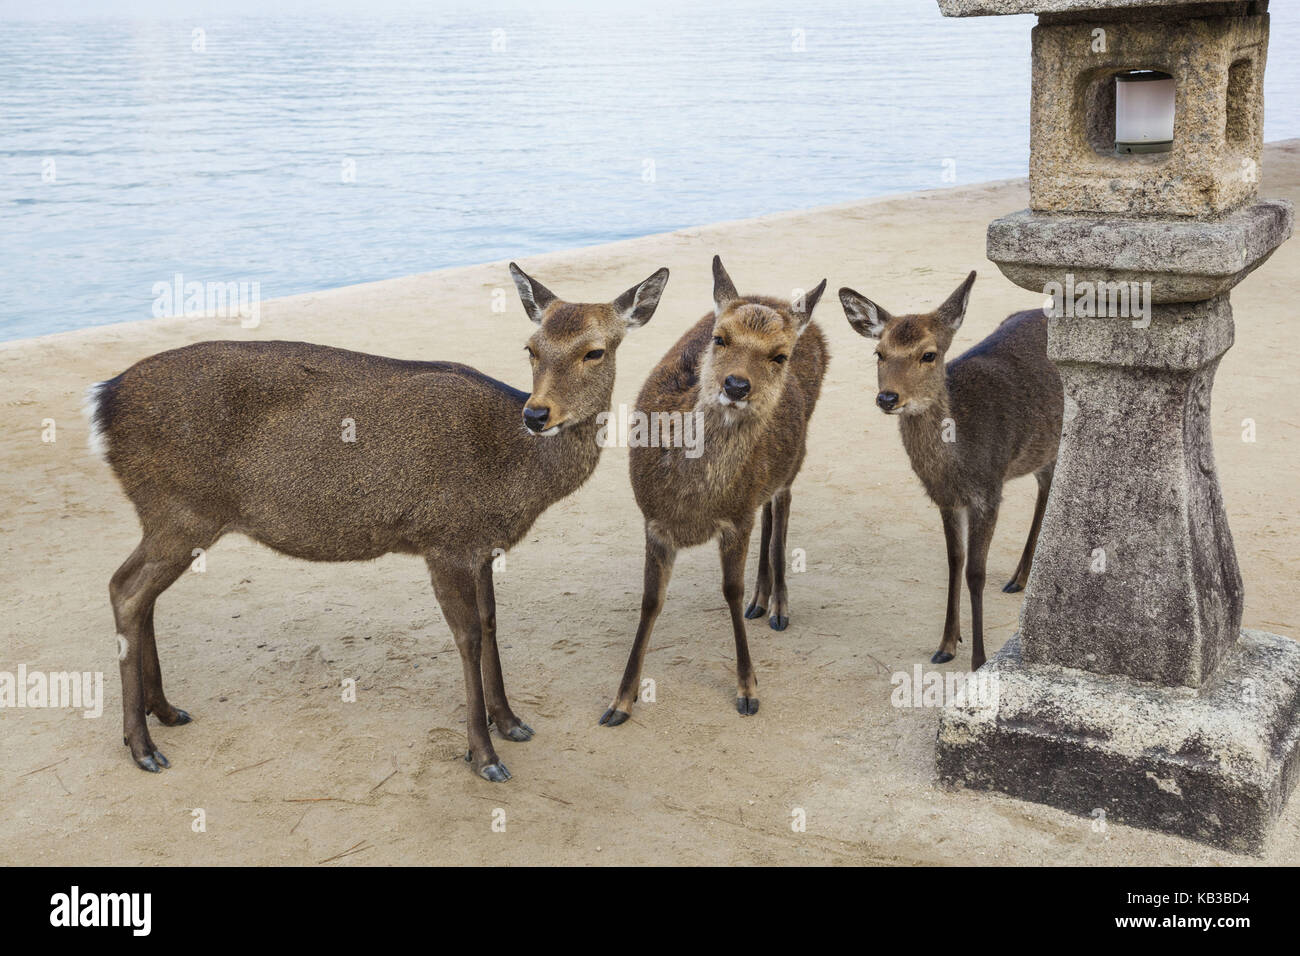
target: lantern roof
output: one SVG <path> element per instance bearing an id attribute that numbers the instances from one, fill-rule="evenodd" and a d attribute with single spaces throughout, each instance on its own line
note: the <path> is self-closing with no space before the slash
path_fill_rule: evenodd
<path id="1" fill-rule="evenodd" d="M 937 0 L 943 16 L 960 17 L 1020 14 L 1042 14 L 1102 12 L 1148 8 L 1187 7 L 1197 5 L 1189 0 Z"/>

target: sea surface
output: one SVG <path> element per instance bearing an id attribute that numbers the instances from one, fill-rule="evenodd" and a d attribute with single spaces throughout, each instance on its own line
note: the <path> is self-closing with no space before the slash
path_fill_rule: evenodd
<path id="1" fill-rule="evenodd" d="M 225 15 L 177 14 L 172 4 L 8 4 L 0 16 L 0 340 L 149 317 L 156 311 L 160 282 L 258 283 L 263 299 L 894 192 L 938 188 L 1026 174 L 1031 16 L 945 20 L 933 0 L 582 3 L 565 0 L 488 0 L 472 4 L 339 4 L 320 10 L 268 2 L 228 4 Z M 1266 139 L 1300 136 L 1300 67 L 1286 54 L 1300 39 L 1300 4 L 1274 4 Z"/>

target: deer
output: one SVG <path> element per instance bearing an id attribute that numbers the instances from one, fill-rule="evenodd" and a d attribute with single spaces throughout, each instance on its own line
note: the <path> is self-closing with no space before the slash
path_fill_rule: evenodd
<path id="1" fill-rule="evenodd" d="M 493 558 L 518 542 L 546 509 L 582 486 L 599 462 L 598 418 L 608 413 L 615 377 L 615 353 L 626 332 L 649 322 L 663 293 L 669 270 L 661 269 L 607 304 L 567 303 L 511 262 L 509 269 L 527 315 L 537 327 L 526 344 L 533 391 L 523 392 L 460 363 L 396 359 L 308 343 L 284 341 L 206 341 L 155 354 L 89 389 L 90 446 L 104 457 L 139 515 L 142 541 L 110 579 L 109 594 L 117 628 L 126 745 L 139 768 L 154 773 L 171 765 L 150 736 L 146 714 L 170 728 L 192 720 L 164 694 L 154 630 L 154 602 L 190 566 L 195 548 L 209 549 L 222 535 L 236 531 L 280 553 L 311 561 L 366 561 L 391 553 L 422 556 L 462 660 L 467 703 L 468 763 L 488 782 L 511 778 L 488 736 L 491 724 L 506 741 L 528 742 L 535 732 L 514 713 L 506 696 L 496 636 Z"/>
<path id="2" fill-rule="evenodd" d="M 768 627 L 781 632 L 790 625 L 785 574 L 785 547 L 791 503 L 791 486 L 805 458 L 807 427 L 818 398 L 828 359 L 826 341 L 811 315 L 825 289 L 827 280 L 792 300 L 738 294 L 719 257 L 713 257 L 714 308 L 685 333 L 653 369 L 638 396 L 636 412 L 696 416 L 704 431 L 699 454 L 693 457 L 679 443 L 633 444 L 628 451 L 633 495 L 644 517 L 645 547 L 643 594 L 638 627 L 617 695 L 598 722 L 612 728 L 627 722 L 639 689 L 641 670 L 678 550 L 718 540 L 722 571 L 722 589 L 730 614 L 736 649 L 737 677 L 736 709 L 741 716 L 753 716 L 759 709 L 757 683 L 748 648 L 745 621 L 769 613 Z M 761 506 L 762 524 L 755 594 L 747 609 L 742 605 L 747 552 L 754 522 Z"/>
<path id="3" fill-rule="evenodd" d="M 1002 590 L 1013 594 L 1026 587 L 1052 481 L 1062 427 L 1063 389 L 1058 371 L 1047 355 L 1047 317 L 1041 308 L 1009 315 L 992 334 L 947 364 L 945 358 L 965 315 L 976 274 L 974 270 L 935 312 L 895 316 L 849 287 L 838 292 L 848 322 L 861 336 L 877 340 L 878 392 L 875 402 L 885 414 L 898 416 L 900 435 L 913 469 L 940 513 L 948 557 L 947 608 L 942 640 L 930 663 L 942 664 L 954 660 L 960 637 L 960 589 L 963 566 L 971 605 L 972 671 L 986 663 L 983 635 L 983 598 L 987 557 L 1006 481 L 1033 473 L 1037 482 L 1037 498 L 1029 532 L 1018 566 Z"/>

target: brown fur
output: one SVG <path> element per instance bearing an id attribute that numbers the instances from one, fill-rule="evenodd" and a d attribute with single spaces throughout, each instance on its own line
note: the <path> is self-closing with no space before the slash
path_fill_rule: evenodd
<path id="1" fill-rule="evenodd" d="M 163 694 L 152 625 L 154 601 L 188 566 L 194 548 L 207 548 L 227 532 L 239 532 L 288 555 L 315 561 L 368 560 L 389 553 L 422 554 L 462 657 L 467 687 L 470 757 L 476 770 L 492 781 L 509 778 L 488 737 L 487 718 L 510 740 L 528 740 L 533 732 L 514 715 L 506 698 L 497 650 L 491 565 L 494 549 L 509 549 L 545 509 L 585 483 L 598 461 L 596 414 L 608 409 L 614 381 L 614 353 L 626 329 L 650 319 L 668 275 L 664 269 L 610 304 L 565 304 L 510 264 L 527 311 L 539 327 L 529 342 L 534 377 L 531 396 L 460 364 L 387 358 L 298 342 L 205 342 L 148 357 L 94 390 L 93 423 L 105 440 L 107 460 L 139 513 L 144 539 L 111 580 L 110 595 L 126 655 L 121 659 L 125 740 L 139 766 L 152 771 L 168 765 L 150 738 L 144 716 L 151 711 L 166 725 L 189 721 Z M 549 408 L 558 433 L 545 437 L 528 432 L 521 417 L 524 407 Z M 354 421 L 355 441 L 343 441 L 345 418 Z"/>
<path id="2" fill-rule="evenodd" d="M 1005 482 L 1033 472 L 1040 488 L 1030 531 L 1017 571 L 1002 590 L 1016 593 L 1026 585 L 1049 491 L 1061 432 L 1063 396 L 1059 373 L 1047 356 L 1047 320 L 1040 309 L 1011 315 L 985 340 L 945 366 L 944 358 L 962 321 L 975 272 L 934 313 L 894 317 L 852 289 L 840 289 L 840 297 L 850 323 L 862 335 L 877 339 L 879 404 L 899 416 L 902 441 L 916 473 L 941 512 L 949 558 L 948 606 L 942 642 L 931 661 L 941 663 L 952 659 L 960 639 L 960 579 L 967 549 L 970 553 L 965 575 L 972 605 L 972 670 L 984 664 L 982 601 L 986 560 Z"/>
<path id="3" fill-rule="evenodd" d="M 703 454 L 692 460 L 682 448 L 633 447 L 629 453 L 633 492 L 645 518 L 646 542 L 645 581 L 640 623 L 618 694 L 600 722 L 614 727 L 626 720 L 638 690 L 642 663 L 678 549 L 719 539 L 723 573 L 723 593 L 730 609 L 737 652 L 737 709 L 745 716 L 758 711 L 757 683 L 749 657 L 743 618 L 764 615 L 769 597 L 773 598 L 770 625 L 779 631 L 788 625 L 785 574 L 785 539 L 792 483 L 804 459 L 807 424 L 817 401 L 828 358 L 825 340 L 810 316 L 825 287 L 825 281 L 806 295 L 799 310 L 790 301 L 758 296 L 738 296 L 718 257 L 714 257 L 715 310 L 690 329 L 652 371 L 638 398 L 637 409 L 644 412 L 703 413 Z M 755 599 L 742 614 L 744 566 L 751 529 L 760 506 L 764 514 Z M 728 375 L 748 381 L 750 389 L 745 407 L 720 405 L 719 398 Z"/>

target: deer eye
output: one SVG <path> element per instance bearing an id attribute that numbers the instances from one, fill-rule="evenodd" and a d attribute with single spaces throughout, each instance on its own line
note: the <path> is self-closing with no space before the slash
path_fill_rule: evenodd
<path id="1" fill-rule="evenodd" d="M 529 346 L 525 346 L 524 349 L 530 358 L 531 359 L 535 359 L 537 358 L 536 354 L 533 349 Z"/>
<path id="2" fill-rule="evenodd" d="M 605 349 L 595 349 L 590 351 L 585 355 L 584 360 L 589 361 L 594 361 L 603 357 L 605 353 Z"/>
<path id="3" fill-rule="evenodd" d="M 788 357 L 786 354 L 779 354 L 772 356 L 772 361 L 779 365 L 783 364 L 787 361 Z"/>
<path id="4" fill-rule="evenodd" d="M 725 347 L 726 343 L 723 337 L 719 335 L 715 335 L 713 338 L 713 345 L 720 347 Z"/>
<path id="5" fill-rule="evenodd" d="M 926 351 L 921 358 L 921 362 L 926 363 L 932 363 L 937 359 L 937 354 L 933 351 Z"/>

